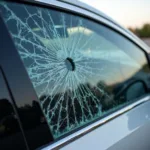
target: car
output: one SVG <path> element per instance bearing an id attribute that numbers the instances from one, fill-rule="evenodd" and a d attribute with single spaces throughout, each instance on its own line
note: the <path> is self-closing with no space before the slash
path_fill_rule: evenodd
<path id="1" fill-rule="evenodd" d="M 31 150 L 35 149 L 40 150 L 49 150 L 53 149 L 68 150 L 89 150 L 93 149 L 98 150 L 150 150 L 150 48 L 131 32 L 121 26 L 108 16 L 97 10 L 81 2 L 74 0 L 38 0 L 34 1 L 26 0 L 13 1 L 7 0 L 1 0 L 0 3 L 0 150 Z"/>

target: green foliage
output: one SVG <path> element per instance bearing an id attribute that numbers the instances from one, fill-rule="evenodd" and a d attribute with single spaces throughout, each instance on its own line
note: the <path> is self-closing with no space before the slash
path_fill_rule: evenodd
<path id="1" fill-rule="evenodd" d="M 141 28 L 137 28 L 133 29 L 134 28 L 129 28 L 129 30 L 138 36 L 142 38 L 146 38 L 150 37 L 150 24 L 144 24 Z"/>

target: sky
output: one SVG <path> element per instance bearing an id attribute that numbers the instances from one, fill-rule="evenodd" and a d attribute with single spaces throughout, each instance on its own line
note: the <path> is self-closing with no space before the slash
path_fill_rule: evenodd
<path id="1" fill-rule="evenodd" d="M 129 27 L 133 27 L 133 28 L 137 27 L 141 27 L 142 25 L 146 23 L 150 23 L 150 0 L 79 0 L 86 3 L 98 9 L 108 15 L 116 21 L 122 25 L 127 28 Z"/>

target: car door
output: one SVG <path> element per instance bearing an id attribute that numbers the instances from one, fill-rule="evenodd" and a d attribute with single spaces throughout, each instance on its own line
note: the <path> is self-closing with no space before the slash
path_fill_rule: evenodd
<path id="1" fill-rule="evenodd" d="M 149 149 L 150 147 L 148 140 L 150 136 L 149 131 L 150 128 L 149 119 L 150 112 L 149 107 L 149 98 L 150 76 L 148 51 L 143 44 L 123 29 L 116 25 L 112 22 L 93 13 L 75 6 L 61 2 L 55 1 L 51 1 L 47 5 L 43 3 L 18 2 L 2 1 L 0 6 L 3 28 L 8 32 L 2 34 L 6 36 L 4 42 L 9 41 L 11 46 L 4 43 L 5 50 L 4 55 L 7 59 L 1 60 L 3 65 L 4 71 L 8 80 L 18 108 L 18 112 L 29 149 L 62 149 L 66 150 L 73 149 L 129 149 Z"/>

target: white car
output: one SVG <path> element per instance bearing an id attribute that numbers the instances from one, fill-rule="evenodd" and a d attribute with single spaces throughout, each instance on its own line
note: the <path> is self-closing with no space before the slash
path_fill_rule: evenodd
<path id="1" fill-rule="evenodd" d="M 13 150 L 31 150 L 35 149 L 46 150 L 56 149 L 67 150 L 150 150 L 150 144 L 150 68 L 149 64 L 150 60 L 150 48 L 129 31 L 119 25 L 109 17 L 95 9 L 85 4 L 78 1 L 68 0 L 61 1 L 57 0 L 38 0 L 34 1 L 26 0 L 13 1 L 7 0 L 1 0 L 0 3 L 0 150 Z"/>

